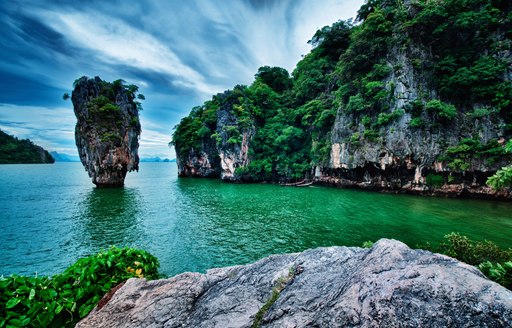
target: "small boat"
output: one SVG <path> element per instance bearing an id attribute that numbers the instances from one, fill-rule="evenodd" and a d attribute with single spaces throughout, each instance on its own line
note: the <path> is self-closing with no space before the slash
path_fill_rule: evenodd
<path id="1" fill-rule="evenodd" d="M 312 182 L 311 182 L 300 184 L 294 185 L 297 187 L 305 187 L 310 186 L 314 184 L 313 180 Z"/>
<path id="2" fill-rule="evenodd" d="M 280 184 L 280 186 L 297 186 L 305 183 L 305 180 L 302 180 L 302 181 L 291 183 Z"/>

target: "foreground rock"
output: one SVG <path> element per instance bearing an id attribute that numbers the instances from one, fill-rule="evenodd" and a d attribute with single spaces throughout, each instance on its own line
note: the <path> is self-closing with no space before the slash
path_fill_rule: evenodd
<path id="1" fill-rule="evenodd" d="M 81 328 L 90 327 L 251 327 L 258 318 L 260 327 L 444 327 L 510 327 L 512 323 L 512 292 L 487 279 L 475 268 L 448 257 L 420 250 L 412 250 L 401 242 L 382 239 L 370 249 L 340 247 L 320 248 L 294 254 L 272 256 L 249 265 L 208 270 L 207 274 L 185 273 L 170 279 L 151 281 L 140 279 L 130 279 L 103 308 L 95 310 L 76 326 Z M 273 289 L 278 298 L 267 310 L 258 312 L 273 295 Z"/>
<path id="2" fill-rule="evenodd" d="M 127 172 L 137 170 L 139 161 L 138 152 L 138 141 L 141 130 L 138 114 L 138 103 L 134 100 L 137 87 L 133 85 L 125 86 L 122 80 L 118 80 L 111 83 L 103 81 L 98 77 L 90 79 L 85 76 L 75 81 L 75 87 L 72 93 L 72 100 L 77 121 L 75 132 L 75 139 L 81 161 L 92 180 L 98 187 L 113 186 L 122 186 Z"/>

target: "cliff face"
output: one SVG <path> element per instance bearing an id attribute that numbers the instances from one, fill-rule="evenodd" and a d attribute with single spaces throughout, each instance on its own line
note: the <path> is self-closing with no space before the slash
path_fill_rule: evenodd
<path id="1" fill-rule="evenodd" d="M 125 86 L 121 80 L 110 83 L 103 81 L 98 77 L 91 79 L 84 76 L 75 82 L 72 94 L 72 100 L 77 121 L 75 132 L 75 139 L 81 161 L 92 180 L 98 187 L 113 186 L 123 186 L 126 173 L 138 169 L 139 158 L 138 154 L 139 138 L 141 130 L 138 114 L 137 104 L 134 100 L 136 91 L 136 86 Z"/>
<path id="2" fill-rule="evenodd" d="M 375 0 L 363 5 L 358 14 L 359 25 L 341 21 L 317 31 L 310 42 L 315 48 L 297 64 L 291 79 L 276 68 L 261 68 L 251 86 L 230 91 L 243 94 L 244 101 L 233 102 L 228 106 L 205 104 L 194 117 L 194 125 L 184 120 L 174 134 L 177 149 L 187 136 L 200 133 L 202 140 L 216 139 L 216 145 L 208 148 L 211 157 L 220 157 L 219 175 L 230 181 L 274 181 L 310 179 L 326 184 L 396 192 L 461 196 L 512 198 L 510 188 L 496 191 L 486 186 L 486 180 L 500 168 L 512 162 L 512 156 L 506 152 L 505 145 L 512 137 L 512 40 L 511 5 L 483 0 L 473 0 L 469 6 L 454 0 L 436 2 Z M 200 154 L 206 148 L 197 143 L 191 146 L 192 154 Z M 239 103 L 247 104 L 244 111 L 237 110 Z M 225 138 L 226 128 L 232 133 Z"/>
<path id="3" fill-rule="evenodd" d="M 245 105 L 244 100 L 239 98 L 240 94 L 240 88 L 215 96 L 213 101 L 209 104 L 210 108 L 198 108 L 193 113 L 198 124 L 201 128 L 191 136 L 185 134 L 188 141 L 192 141 L 194 145 L 183 145 L 179 142 L 175 144 L 179 176 L 210 177 L 219 177 L 227 181 L 236 181 L 240 178 L 236 175 L 236 169 L 249 163 L 248 151 L 255 129 L 249 117 L 244 117 Z"/>
<path id="4" fill-rule="evenodd" d="M 311 327 L 505 327 L 512 325 L 512 292 L 487 279 L 475 268 L 448 257 L 419 250 L 412 250 L 398 241 L 380 240 L 370 249 L 340 247 L 320 248 L 294 254 L 272 256 L 248 265 L 208 270 L 207 274 L 185 273 L 169 279 L 152 281 L 141 279 L 131 279 L 115 293 L 110 301 L 100 309 L 93 310 L 77 327 Z"/>

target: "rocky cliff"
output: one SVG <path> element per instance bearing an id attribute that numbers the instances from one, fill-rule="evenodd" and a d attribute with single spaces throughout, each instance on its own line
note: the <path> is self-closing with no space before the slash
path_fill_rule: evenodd
<path id="1" fill-rule="evenodd" d="M 255 130 L 247 111 L 244 107 L 249 100 L 243 93 L 243 87 L 238 87 L 233 90 L 219 94 L 203 108 L 195 108 L 191 114 L 192 120 L 201 121 L 199 130 L 188 136 L 187 132 L 178 130 L 178 134 L 184 133 L 187 139 L 185 143 L 175 143 L 179 176 L 218 177 L 230 181 L 238 181 L 236 169 L 245 166 L 249 163 L 249 145 L 254 135 Z"/>
<path id="2" fill-rule="evenodd" d="M 312 179 L 320 183 L 385 191 L 483 197 L 512 198 L 510 189 L 496 191 L 486 186 L 486 180 L 499 169 L 512 161 L 512 157 L 505 150 L 505 145 L 512 137 L 512 57 L 512 20 L 510 4 L 485 0 L 472 0 L 468 6 L 454 0 L 425 2 L 412 0 L 404 1 L 375 0 L 366 2 L 358 13 L 359 24 L 341 21 L 317 31 L 310 42 L 314 49 L 300 61 L 290 77 L 279 68 L 260 67 L 252 85 L 228 91 L 197 108 L 179 124 L 173 136 L 179 162 L 193 163 L 195 174 L 189 174 L 190 170 L 180 169 L 181 175 L 203 176 L 204 170 L 229 181 L 274 181 Z M 222 101 L 228 93 L 237 93 L 236 101 Z"/>
<path id="3" fill-rule="evenodd" d="M 448 257 L 420 250 L 413 250 L 398 241 L 382 239 L 370 249 L 339 247 L 320 248 L 294 254 L 272 256 L 248 265 L 208 270 L 207 274 L 185 273 L 169 279 L 150 281 L 142 279 L 131 279 L 115 293 L 103 307 L 94 310 L 76 327 L 254 327 L 510 327 L 512 323 L 512 292 L 487 279 L 475 268 Z"/>
<path id="4" fill-rule="evenodd" d="M 135 102 L 137 87 L 132 85 L 125 86 L 122 80 L 118 80 L 111 83 L 103 81 L 99 77 L 89 78 L 84 76 L 75 81 L 72 100 L 77 121 L 75 132 L 75 139 L 81 161 L 93 182 L 97 187 L 116 186 L 123 186 L 126 173 L 138 169 L 139 158 L 138 153 L 138 140 L 141 132 L 141 128 L 138 115 L 139 103 Z"/>

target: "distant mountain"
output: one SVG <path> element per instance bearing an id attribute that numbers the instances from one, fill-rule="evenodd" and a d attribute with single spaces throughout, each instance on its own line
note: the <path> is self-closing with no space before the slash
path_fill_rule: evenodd
<path id="1" fill-rule="evenodd" d="M 80 160 L 78 156 L 69 155 L 67 154 L 59 153 L 55 151 L 50 152 L 50 153 L 57 163 L 58 162 L 80 162 Z"/>
<path id="2" fill-rule="evenodd" d="M 174 159 L 170 160 L 167 158 L 163 159 L 159 157 L 145 157 L 140 159 L 140 162 L 175 162 L 176 160 Z"/>
<path id="3" fill-rule="evenodd" d="M 54 163 L 55 161 L 48 151 L 37 145 L 28 139 L 23 139 L 21 140 L 0 130 L 0 164 L 9 164 L 40 163 Z"/>

